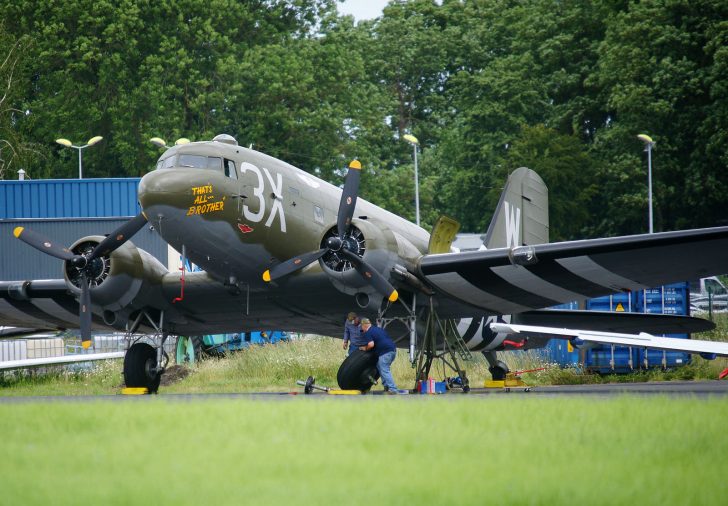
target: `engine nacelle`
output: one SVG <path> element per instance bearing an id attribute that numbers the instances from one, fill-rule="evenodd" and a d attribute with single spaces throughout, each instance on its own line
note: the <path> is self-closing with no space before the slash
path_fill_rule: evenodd
<path id="1" fill-rule="evenodd" d="M 162 277 L 169 271 L 156 258 L 127 241 L 109 255 L 92 260 L 86 270 L 90 287 L 90 294 L 92 305 L 102 307 L 105 320 L 113 320 L 113 314 L 122 310 L 128 313 L 135 309 L 151 306 L 161 308 L 165 300 L 162 291 Z M 88 256 L 93 249 L 103 240 L 104 236 L 87 236 L 76 241 L 69 249 L 74 253 Z M 69 288 L 75 295 L 80 295 L 81 272 L 69 262 L 64 263 L 64 277 Z M 108 321 L 112 325 L 114 321 Z"/>
<path id="2" fill-rule="evenodd" d="M 410 242 L 387 227 L 382 226 L 369 220 L 359 219 L 354 219 L 349 230 L 349 235 L 345 241 L 347 248 L 363 258 L 370 266 L 380 272 L 392 283 L 397 279 L 392 277 L 392 270 L 396 265 L 404 263 L 408 267 L 412 267 L 420 253 Z M 383 298 L 354 268 L 346 259 L 334 252 L 329 252 L 320 259 L 321 267 L 330 277 L 335 287 L 344 293 L 351 295 L 356 295 L 357 303 L 363 308 L 378 308 Z M 327 231 L 321 242 L 323 248 L 328 238 L 337 234 L 335 225 Z"/>

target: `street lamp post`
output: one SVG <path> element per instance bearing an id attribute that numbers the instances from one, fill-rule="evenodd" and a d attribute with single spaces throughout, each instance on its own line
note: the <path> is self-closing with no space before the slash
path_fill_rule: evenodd
<path id="1" fill-rule="evenodd" d="M 414 159 L 415 194 L 416 220 L 417 227 L 420 225 L 419 191 L 418 176 L 418 160 L 417 158 L 419 142 L 417 138 L 411 134 L 407 134 L 402 137 L 405 141 L 413 145 Z"/>
<path id="2" fill-rule="evenodd" d="M 639 134 L 637 138 L 645 143 L 645 150 L 648 155 L 648 196 L 649 218 L 649 233 L 653 233 L 653 215 L 652 182 L 652 171 L 651 156 L 652 146 L 655 144 L 651 137 L 645 134 Z"/>
<path id="3" fill-rule="evenodd" d="M 56 140 L 57 143 L 65 147 L 73 148 L 78 150 L 79 166 L 79 179 L 82 179 L 82 150 L 95 144 L 101 141 L 104 138 L 101 136 L 93 136 L 85 145 L 79 146 L 73 145 L 72 142 L 64 138 L 60 138 Z"/>
<path id="4" fill-rule="evenodd" d="M 167 144 L 165 140 L 159 137 L 154 137 L 148 140 L 154 145 L 161 148 L 167 148 Z M 188 144 L 191 142 L 189 139 L 183 137 L 176 140 L 174 145 L 179 145 Z"/>

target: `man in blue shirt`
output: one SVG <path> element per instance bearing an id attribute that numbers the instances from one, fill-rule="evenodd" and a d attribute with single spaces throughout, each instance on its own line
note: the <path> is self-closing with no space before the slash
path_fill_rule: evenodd
<path id="1" fill-rule="evenodd" d="M 391 373 L 391 365 L 396 357 L 396 347 L 393 341 L 383 328 L 372 326 L 371 322 L 367 317 L 361 320 L 362 337 L 367 344 L 358 348 L 364 352 L 373 348 L 378 357 L 377 367 L 381 377 L 386 392 L 390 394 L 397 394 L 398 390 Z"/>
<path id="2" fill-rule="evenodd" d="M 345 350 L 348 346 L 348 351 L 347 355 L 349 355 L 355 350 L 362 346 L 366 345 L 367 341 L 363 338 L 359 320 L 355 312 L 351 312 L 347 315 L 347 319 L 345 323 L 345 327 L 343 339 L 343 347 Z"/>

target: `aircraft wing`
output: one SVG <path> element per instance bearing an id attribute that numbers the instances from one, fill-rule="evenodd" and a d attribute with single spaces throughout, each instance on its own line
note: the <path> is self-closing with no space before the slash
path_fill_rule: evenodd
<path id="1" fill-rule="evenodd" d="M 422 275 L 429 283 L 449 297 L 495 314 L 513 314 L 620 292 L 631 291 L 728 272 L 728 227 L 714 228 L 545 244 L 471 252 L 427 255 L 420 260 L 419 268 Z"/>
<path id="2" fill-rule="evenodd" d="M 524 325 L 515 325 L 495 322 L 490 324 L 492 332 L 546 339 L 556 338 L 576 340 L 577 345 L 585 343 L 610 344 L 625 346 L 642 347 L 663 350 L 668 350 L 711 355 L 728 356 L 728 343 L 722 342 L 688 339 L 661 337 L 645 333 L 635 334 L 627 334 L 551 327 Z"/>
<path id="3" fill-rule="evenodd" d="M 4 325 L 11 325 L 19 327 L 30 327 L 44 330 L 55 329 L 78 328 L 78 321 L 79 307 L 77 299 L 69 292 L 64 279 L 52 279 L 50 280 L 16 281 L 0 281 L 0 322 Z M 92 317 L 92 328 L 99 329 L 108 329 L 100 318 Z"/>

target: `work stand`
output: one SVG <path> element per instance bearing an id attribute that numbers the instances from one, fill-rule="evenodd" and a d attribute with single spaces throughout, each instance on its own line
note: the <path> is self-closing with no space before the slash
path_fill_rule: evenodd
<path id="1" fill-rule="evenodd" d="M 401 303 L 406 307 L 408 315 L 404 317 L 387 318 L 381 313 L 378 320 L 383 327 L 395 320 L 399 320 L 406 324 L 409 329 L 407 333 L 410 337 L 410 361 L 416 370 L 415 379 L 415 390 L 419 381 L 426 381 L 432 369 L 433 361 L 442 360 L 443 370 L 446 366 L 458 375 L 446 386 L 461 388 L 467 393 L 470 389 L 466 372 L 460 365 L 458 355 L 462 361 L 472 361 L 472 356 L 465 343 L 462 339 L 453 320 L 449 319 L 440 319 L 434 307 L 433 300 L 429 296 L 426 311 L 427 317 L 424 335 L 421 343 L 417 343 L 416 323 L 417 319 L 416 308 L 416 298 L 413 298 L 411 309 L 400 299 Z M 438 350 L 438 341 L 442 343 Z"/>
<path id="2" fill-rule="evenodd" d="M 453 320 L 449 319 L 441 320 L 436 312 L 431 297 L 430 299 L 425 332 L 423 341 L 417 352 L 416 367 L 416 378 L 415 389 L 418 381 L 427 381 L 434 361 L 439 360 L 452 371 L 456 372 L 460 381 L 459 385 L 466 394 L 470 389 L 466 371 L 461 367 L 457 358 L 458 354 L 463 361 L 472 361 L 472 356 L 461 337 Z M 442 338 L 442 348 L 438 350 L 438 337 Z"/>

